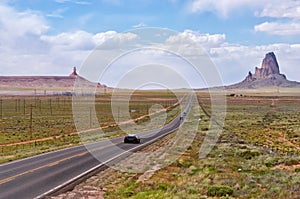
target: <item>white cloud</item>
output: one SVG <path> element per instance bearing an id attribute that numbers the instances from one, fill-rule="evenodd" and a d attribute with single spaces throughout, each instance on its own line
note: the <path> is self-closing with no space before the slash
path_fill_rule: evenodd
<path id="1" fill-rule="evenodd" d="M 258 16 L 263 17 L 283 18 L 296 18 L 300 19 L 300 1 L 290 0 L 286 0 L 284 1 L 275 1 L 277 2 L 272 1 L 265 5 L 263 9 Z"/>
<path id="2" fill-rule="evenodd" d="M 60 8 L 58 9 L 57 9 L 50 13 L 46 15 L 47 17 L 62 18 L 63 18 L 63 15 L 61 15 L 69 9 L 67 8 Z"/>
<path id="3" fill-rule="evenodd" d="M 221 0 L 217 1 L 213 0 L 195 0 L 189 5 L 189 9 L 191 13 L 200 12 L 212 12 L 218 15 L 223 17 L 227 17 L 229 14 L 231 12 L 242 7 L 250 7 L 252 8 L 261 7 L 268 1 L 266 0 Z"/>
<path id="4" fill-rule="evenodd" d="M 224 34 L 203 34 L 195 31 L 185 30 L 185 31 L 170 37 L 160 47 L 163 49 L 171 50 L 175 48 L 177 52 L 184 56 L 201 56 L 204 51 L 198 50 L 199 46 L 203 47 L 217 67 L 226 85 L 241 81 L 247 75 L 248 71 L 253 71 L 255 66 L 259 67 L 264 56 L 267 52 L 274 51 L 279 61 L 281 72 L 287 75 L 288 78 L 292 80 L 299 80 L 300 67 L 298 67 L 300 50 L 300 45 L 282 44 L 276 44 L 256 46 L 250 46 L 228 43 Z M 118 33 L 114 31 L 110 31 L 94 34 L 82 31 L 75 31 L 77 32 L 64 33 L 54 36 L 43 37 L 52 46 L 51 55 L 57 63 L 63 62 L 68 64 L 72 63 L 77 64 L 73 61 L 76 56 L 78 63 L 81 61 L 89 54 L 85 53 L 98 45 L 100 49 L 109 50 L 113 50 L 119 48 L 126 47 L 126 45 L 134 43 L 138 37 L 137 35 L 130 33 Z M 150 57 L 156 56 L 156 51 L 147 51 L 148 53 L 152 53 Z M 167 58 L 167 54 L 163 55 L 158 54 L 157 56 Z M 139 60 L 148 60 L 141 56 L 140 55 Z M 130 60 L 131 65 L 135 60 Z"/>
<path id="5" fill-rule="evenodd" d="M 66 32 L 55 35 L 48 35 L 49 26 L 41 13 L 28 10 L 24 11 L 18 11 L 6 5 L 0 5 L 0 59 L 1 73 L 2 75 L 15 74 L 33 74 L 31 75 L 40 74 L 68 74 L 71 67 L 75 65 L 79 65 L 84 61 L 86 57 L 93 49 L 99 45 L 103 48 L 107 49 L 112 48 L 117 48 L 128 43 L 133 42 L 137 36 L 130 33 L 119 33 L 112 31 L 94 34 L 80 30 L 72 32 Z"/>
<path id="6" fill-rule="evenodd" d="M 209 49 L 213 48 L 220 47 L 226 42 L 226 38 L 225 34 L 209 34 L 207 33 L 205 34 L 190 30 L 186 30 L 182 32 L 172 36 L 168 37 L 162 47 L 162 48 L 166 48 L 168 50 L 178 53 L 182 56 L 189 59 L 198 60 L 199 56 L 205 56 L 209 50 Z"/>
<path id="7" fill-rule="evenodd" d="M 34 75 L 41 74 L 45 75 L 50 74 L 69 74 L 71 67 L 80 65 L 94 48 L 98 46 L 102 49 L 107 50 L 112 50 L 129 45 L 133 44 L 140 38 L 132 33 L 119 33 L 115 31 L 100 32 L 95 34 L 81 30 L 70 32 L 66 32 L 55 35 L 48 35 L 49 26 L 41 13 L 30 11 L 18 11 L 8 6 L 0 5 L 0 60 L 1 74 L 10 75 L 14 74 L 23 75 L 21 74 Z M 287 75 L 289 79 L 300 81 L 300 69 L 299 64 L 300 44 L 276 44 L 257 46 L 246 46 L 237 44 L 227 43 L 225 34 L 205 34 L 198 32 L 189 30 L 185 30 L 177 35 L 171 36 L 162 44 L 161 48 L 171 49 L 170 46 L 180 48 L 182 47 L 182 53 L 193 54 L 198 56 L 199 52 L 193 50 L 193 45 L 200 45 L 207 51 L 221 73 L 225 83 L 226 84 L 234 83 L 243 79 L 249 70 L 253 71 L 255 66 L 260 66 L 262 60 L 265 54 L 270 51 L 274 51 L 279 61 L 281 72 Z M 282 24 L 272 24 L 258 25 L 255 31 L 266 31 L 271 30 L 281 35 L 287 27 Z M 299 27 L 296 22 L 292 31 L 299 31 Z"/>
<path id="8" fill-rule="evenodd" d="M 130 33 L 118 33 L 114 31 L 106 31 L 108 32 L 99 33 L 93 36 L 93 39 L 95 43 L 96 43 L 98 48 L 107 49 L 117 49 L 121 47 L 122 46 L 132 44 L 138 39 L 138 36 L 136 34 Z"/>
<path id="9" fill-rule="evenodd" d="M 282 36 L 299 35 L 300 35 L 300 1 L 288 0 L 284 1 L 278 1 L 270 3 L 270 2 L 266 4 L 261 12 L 257 12 L 255 16 L 262 17 L 269 17 L 279 19 L 278 21 L 268 22 L 269 21 L 254 26 L 254 30 L 257 32 L 265 32 L 269 34 Z M 284 19 L 284 23 L 283 21 L 282 19 Z"/>
<path id="10" fill-rule="evenodd" d="M 74 49 L 81 50 L 90 50 L 94 48 L 95 44 L 92 40 L 93 35 L 84 31 L 75 31 L 77 32 L 63 33 L 53 36 L 43 35 L 41 36 L 41 40 L 48 42 L 50 45 L 56 48 L 60 48 L 63 50 L 76 50 Z"/>
<path id="11" fill-rule="evenodd" d="M 44 51 L 45 47 L 42 41 L 39 40 L 40 35 L 48 31 L 49 27 L 45 22 L 44 17 L 40 13 L 31 11 L 30 10 L 19 12 L 12 8 L 8 6 L 0 4 L 0 54 L 4 55 L 8 57 L 14 57 L 20 54 L 24 54 L 37 53 Z"/>
<path id="12" fill-rule="evenodd" d="M 0 5 L 0 23 L 2 24 L 0 28 L 0 66 L 2 75 L 11 75 L 15 74 L 22 75 L 52 74 L 54 73 L 59 74 L 60 69 L 63 69 L 61 64 L 56 64 L 53 56 L 49 51 L 49 46 L 39 38 L 44 34 L 46 34 L 49 27 L 41 14 L 30 11 L 23 11 L 21 12 L 4 5 Z"/>
<path id="13" fill-rule="evenodd" d="M 83 1 L 79 0 L 78 1 L 70 0 L 54 0 L 54 2 L 59 3 L 61 4 L 71 2 L 69 3 L 74 3 L 80 5 L 91 5 L 92 3 L 93 2 L 87 1 L 85 1 L 81 0 Z"/>
<path id="14" fill-rule="evenodd" d="M 123 4 L 121 3 L 125 3 L 121 1 L 123 0 L 102 0 L 102 2 L 110 5 L 119 6 Z"/>
<path id="15" fill-rule="evenodd" d="M 204 47 L 209 48 L 218 46 L 222 45 L 225 41 L 226 39 L 226 35 L 224 34 L 207 34 L 209 33 L 204 34 L 194 31 L 189 30 L 185 30 L 185 31 L 176 35 L 169 37 L 167 41 L 166 42 L 170 44 L 184 44 L 196 42 L 197 43 Z"/>
<path id="16" fill-rule="evenodd" d="M 134 28 L 139 28 L 147 26 L 146 25 L 146 24 L 142 22 L 138 24 L 131 26 Z"/>
<path id="17" fill-rule="evenodd" d="M 221 75 L 226 85 L 232 84 L 240 81 L 244 79 L 250 70 L 253 72 L 255 67 L 260 67 L 265 54 L 271 51 L 274 51 L 277 57 L 280 67 L 282 73 L 286 74 L 287 77 L 292 80 L 296 80 L 300 81 L 299 75 L 300 71 L 299 65 L 300 61 L 300 44 L 285 44 L 283 43 L 266 45 L 248 46 L 226 42 L 226 36 L 222 34 L 203 34 L 193 31 L 187 30 L 179 34 L 168 38 L 165 44 L 167 49 L 173 49 L 170 46 L 176 47 L 183 56 L 190 55 L 197 56 L 201 56 L 203 52 L 199 51 L 197 45 L 202 46 L 215 64 Z"/>
<path id="18" fill-rule="evenodd" d="M 212 12 L 221 16 L 228 16 L 232 12 L 239 9 L 246 8 L 251 8 L 256 10 L 256 16 L 263 17 L 269 17 L 280 18 L 284 17 L 291 18 L 300 18 L 300 1 L 296 0 L 271 0 L 273 1 L 265 0 L 221 0 L 217 1 L 213 0 L 193 0 L 189 7 L 189 11 L 194 13 L 197 12 Z"/>
<path id="19" fill-rule="evenodd" d="M 89 13 L 84 15 L 83 15 L 78 18 L 78 22 L 80 25 L 84 25 L 96 15 L 93 13 Z"/>
<path id="20" fill-rule="evenodd" d="M 300 21 L 299 23 L 293 22 L 288 23 L 272 22 L 265 22 L 261 24 L 255 26 L 254 29 L 257 32 L 265 32 L 269 34 L 276 35 L 284 36 L 287 35 L 300 35 Z"/>
<path id="21" fill-rule="evenodd" d="M 265 0 L 222 0 L 218 1 L 210 0 L 194 0 L 189 7 L 190 12 L 212 12 L 218 15 L 223 17 L 227 17 L 230 13 L 235 11 L 247 8 L 251 8 L 254 12 L 256 17 L 269 17 L 279 19 L 285 19 L 285 22 L 280 21 L 266 22 L 257 25 L 253 28 L 257 32 L 264 32 L 270 34 L 283 36 L 296 35 L 300 35 L 300 1 L 290 0 L 283 1 L 281 0 L 275 0 L 271 1 Z"/>
<path id="22" fill-rule="evenodd" d="M 288 77 L 288 79 L 300 81 L 299 72 L 300 74 L 300 68 L 298 67 L 300 62 L 299 54 L 300 54 L 300 44 L 290 44 L 278 43 L 280 44 L 275 44 L 255 46 L 248 46 L 233 44 L 227 44 L 217 48 L 212 48 L 208 50 L 212 60 L 213 60 L 217 67 L 220 71 L 224 80 L 225 84 L 230 84 L 235 83 L 241 80 L 247 76 L 248 71 L 254 72 L 254 67 L 260 67 L 263 59 L 266 53 L 273 51 L 277 57 L 280 67 L 280 71 Z"/>
<path id="23" fill-rule="evenodd" d="M 64 3 L 72 1 L 70 0 L 54 0 L 54 2 L 60 3 Z"/>
<path id="24" fill-rule="evenodd" d="M 92 3 L 88 1 L 76 1 L 75 4 L 82 5 L 91 5 Z"/>
<path id="25" fill-rule="evenodd" d="M 110 31 L 94 34 L 89 33 L 85 31 L 77 31 L 73 32 L 66 32 L 53 36 L 49 36 L 45 35 L 40 37 L 42 40 L 48 42 L 52 47 L 59 48 L 63 50 L 93 50 L 95 47 L 109 49 L 114 49 L 118 48 L 123 45 L 133 42 L 138 37 L 131 33 L 118 33 L 114 31 Z"/>
<path id="26" fill-rule="evenodd" d="M 18 36 L 23 36 L 27 34 L 30 34 L 39 35 L 45 32 L 49 29 L 49 26 L 47 26 L 43 17 L 40 13 L 31 11 L 30 10 L 22 12 L 18 12 L 8 6 L 0 5 L 0 22 L 1 24 L 0 29 L 2 34 L 5 34 L 10 33 L 11 35 Z"/>

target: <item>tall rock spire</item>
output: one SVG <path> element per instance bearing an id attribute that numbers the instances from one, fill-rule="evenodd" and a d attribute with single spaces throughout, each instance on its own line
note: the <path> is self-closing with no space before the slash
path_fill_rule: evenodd
<path id="1" fill-rule="evenodd" d="M 253 89 L 257 88 L 276 87 L 296 88 L 300 88 L 300 83 L 295 81 L 289 81 L 284 74 L 280 74 L 279 65 L 273 52 L 268 52 L 265 56 L 262 62 L 261 67 L 262 68 L 256 67 L 255 66 L 255 71 L 253 75 L 250 71 L 247 76 L 243 81 L 226 87 L 228 89 Z"/>
<path id="2" fill-rule="evenodd" d="M 73 77 L 77 77 L 78 75 L 76 69 L 76 67 L 73 67 L 73 72 L 68 76 Z"/>
<path id="3" fill-rule="evenodd" d="M 279 70 L 279 66 L 277 61 L 276 58 L 275 54 L 273 52 L 269 52 L 269 54 L 268 52 L 263 60 L 262 65 L 262 69 L 264 70 L 265 76 L 267 76 L 271 74 L 280 74 Z"/>
<path id="4" fill-rule="evenodd" d="M 261 68 L 255 67 L 255 72 L 253 75 L 250 71 L 249 74 L 246 78 L 245 81 L 252 81 L 261 79 L 265 79 L 271 76 L 275 76 L 278 75 L 283 77 L 284 79 L 285 77 L 285 76 L 280 74 L 279 66 L 275 55 L 273 52 L 270 52 L 266 54 L 265 57 L 262 62 Z"/>

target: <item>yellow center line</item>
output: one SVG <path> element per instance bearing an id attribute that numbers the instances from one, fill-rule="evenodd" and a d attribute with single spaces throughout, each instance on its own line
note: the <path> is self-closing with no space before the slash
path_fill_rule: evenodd
<path id="1" fill-rule="evenodd" d="M 112 144 L 108 144 L 99 148 L 96 148 L 90 151 L 85 152 L 74 155 L 63 159 L 59 160 L 53 162 L 36 168 L 18 174 L 4 179 L 2 180 L 0 180 L 0 185 L 1 185 L 8 182 L 13 180 L 18 177 L 31 173 L 44 168 L 53 166 L 63 162 L 69 160 L 73 158 L 82 156 L 91 152 L 98 151 L 103 149 Z"/>

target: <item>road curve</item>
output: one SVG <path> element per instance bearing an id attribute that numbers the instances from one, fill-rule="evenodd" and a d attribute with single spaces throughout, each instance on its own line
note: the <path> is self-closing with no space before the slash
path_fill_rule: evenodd
<path id="1" fill-rule="evenodd" d="M 64 149 L 39 155 L 28 158 L 7 163 L 0 165 L 0 199 L 25 199 L 38 198 L 59 186 L 83 174 L 92 169 L 97 167 L 106 161 L 111 160 L 120 155 L 120 153 L 132 150 L 138 146 L 134 144 L 123 144 L 123 137 L 119 137 L 110 140 L 106 140 L 94 143 Z M 142 143 L 149 143 L 154 141 L 161 137 L 170 133 L 179 128 L 182 122 L 181 118 L 184 114 L 182 113 L 173 120 L 158 131 L 157 129 L 139 133 Z M 192 96 L 184 112 L 189 112 L 192 102 Z M 93 154 L 89 153 L 92 149 Z"/>

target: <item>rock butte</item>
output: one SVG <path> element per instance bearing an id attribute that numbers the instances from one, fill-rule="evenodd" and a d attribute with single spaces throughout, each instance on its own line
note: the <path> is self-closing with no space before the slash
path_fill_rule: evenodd
<path id="1" fill-rule="evenodd" d="M 272 87 L 277 87 L 296 88 L 300 88 L 300 83 L 295 81 L 289 81 L 284 74 L 280 74 L 279 64 L 278 63 L 275 54 L 272 52 L 270 52 L 265 55 L 265 57 L 262 62 L 261 68 L 255 67 L 255 72 L 253 75 L 250 71 L 245 79 L 242 82 L 228 86 L 225 87 L 228 89 L 251 89 L 255 88 Z"/>
<path id="2" fill-rule="evenodd" d="M 81 86 L 95 88 L 97 85 L 97 88 L 105 88 L 106 86 L 99 83 L 97 83 L 91 82 L 80 76 L 78 74 L 75 66 L 72 73 L 68 76 L 0 76 L 0 88 L 65 88 L 72 89 L 74 86 L 75 80 L 77 80 L 77 84 L 79 82 Z"/>

